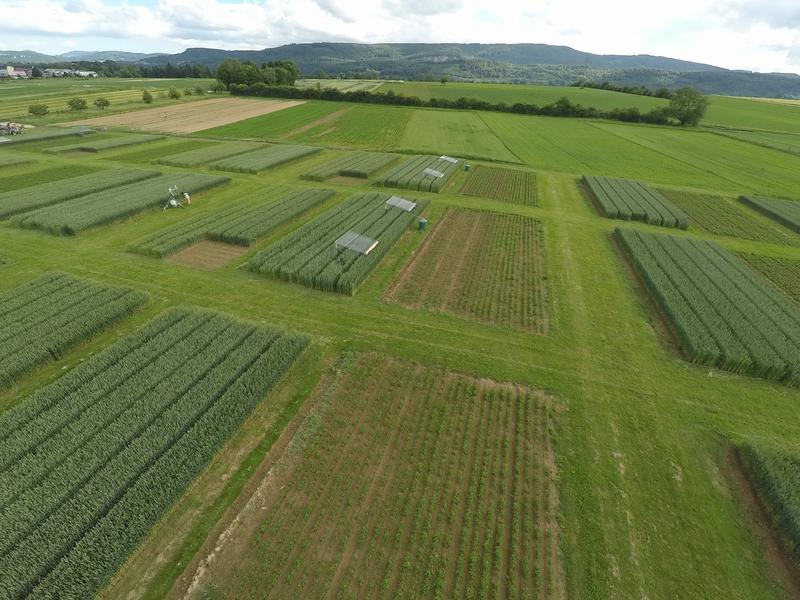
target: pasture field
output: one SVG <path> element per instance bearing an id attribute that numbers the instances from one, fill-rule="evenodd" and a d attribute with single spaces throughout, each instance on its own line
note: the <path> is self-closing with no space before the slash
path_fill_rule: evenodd
<path id="1" fill-rule="evenodd" d="M 476 165 L 458 193 L 463 195 L 483 197 L 510 203 L 533 206 L 537 205 L 537 192 L 535 176 L 533 172 Z"/>
<path id="2" fill-rule="evenodd" d="M 415 255 L 399 273 L 387 290 L 384 299 L 412 308 L 421 308 L 449 313 L 482 322 L 542 334 L 548 332 L 547 281 L 541 223 L 529 217 L 448 208 Z"/>
<path id="3" fill-rule="evenodd" d="M 271 168 L 306 157 L 321 151 L 319 147 L 283 144 L 264 147 L 211 162 L 207 167 L 211 169 L 232 172 L 256 174 Z"/>
<path id="4" fill-rule="evenodd" d="M 739 256 L 752 267 L 770 280 L 796 302 L 800 305 L 800 260 L 796 259 L 763 256 L 749 253 L 741 253 Z"/>
<path id="5" fill-rule="evenodd" d="M 796 233 L 800 233 L 800 201 L 775 198 L 769 198 L 750 196 L 741 196 L 740 201 L 746 205 Z"/>
<path id="6" fill-rule="evenodd" d="M 660 193 L 641 182 L 631 180 L 584 176 L 582 181 L 603 216 L 613 219 L 641 221 L 650 224 L 671 228 L 688 229 L 688 217 Z"/>
<path id="7" fill-rule="evenodd" d="M 220 546 L 189 590 L 188 598 L 273 597 L 445 597 L 564 598 L 564 591 L 554 516 L 557 505 L 551 425 L 558 416 L 552 398 L 524 387 L 478 379 L 378 355 L 362 355 L 331 386 L 318 390 L 315 405 L 274 470 L 220 541 Z"/>
<path id="8" fill-rule="evenodd" d="M 377 185 L 428 192 L 440 192 L 450 179 L 463 165 L 463 161 L 450 157 L 444 158 L 440 156 L 428 155 L 419 155 L 408 158 L 379 178 Z"/>

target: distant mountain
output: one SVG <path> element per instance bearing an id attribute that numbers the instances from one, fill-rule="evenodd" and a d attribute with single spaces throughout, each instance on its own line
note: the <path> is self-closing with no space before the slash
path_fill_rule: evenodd
<path id="1" fill-rule="evenodd" d="M 163 55 L 160 53 L 149 53 L 151 54 L 119 51 L 72 51 L 59 55 L 59 60 L 84 61 L 102 61 L 111 60 L 117 62 L 126 62 L 135 63 L 140 62 L 146 59 L 157 57 Z"/>
<path id="2" fill-rule="evenodd" d="M 59 61 L 58 57 L 27 50 L 20 51 L 0 51 L 0 64 L 10 63 L 16 66 L 23 66 L 33 64 L 40 64 Z"/>

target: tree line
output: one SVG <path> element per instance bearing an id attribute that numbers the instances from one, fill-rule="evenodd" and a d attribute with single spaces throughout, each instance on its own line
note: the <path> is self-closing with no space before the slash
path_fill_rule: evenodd
<path id="1" fill-rule="evenodd" d="M 264 63 L 260 66 L 250 61 L 243 62 L 236 59 L 226 59 L 216 68 L 216 77 L 228 90 L 233 85 L 243 85 L 248 86 L 256 84 L 261 84 L 271 86 L 292 86 L 299 77 L 299 68 L 292 60 L 280 61 L 272 61 Z"/>
<path id="2" fill-rule="evenodd" d="M 651 89 L 643 85 L 629 86 L 615 84 L 608 81 L 599 82 L 585 79 L 579 79 L 570 86 L 575 87 L 606 90 L 629 94 L 670 99 L 674 98 L 674 93 L 665 87 L 660 87 L 655 89 Z"/>

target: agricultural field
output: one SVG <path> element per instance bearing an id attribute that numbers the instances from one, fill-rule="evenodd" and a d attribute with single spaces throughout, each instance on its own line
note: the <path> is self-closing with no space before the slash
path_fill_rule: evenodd
<path id="1" fill-rule="evenodd" d="M 427 202 L 420 200 L 412 211 L 385 205 L 390 195 L 379 193 L 355 194 L 251 258 L 249 265 L 252 271 L 323 290 L 352 295 L 379 262 L 423 211 Z M 348 246 L 340 247 L 336 245 L 341 237 L 354 233 L 377 243 L 369 249 L 356 250 Z"/>
<path id="2" fill-rule="evenodd" d="M 140 332 L 114 344 L 57 381 L 22 400 L 20 404 L 2 415 L 1 525 L 0 591 L 5 596 L 91 597 L 105 585 L 145 535 L 276 382 L 307 344 L 308 338 L 273 328 L 245 324 L 215 313 L 176 310 L 155 319 Z M 163 361 L 173 354 L 185 359 L 164 369 Z"/>
<path id="3" fill-rule="evenodd" d="M 86 132 L 79 128 L 70 128 L 42 127 L 38 127 L 26 129 L 23 134 L 12 136 L 3 136 L 0 141 L 3 147 L 18 146 L 30 143 L 82 135 Z"/>
<path id="4" fill-rule="evenodd" d="M 303 174 L 303 178 L 315 181 L 323 181 L 336 176 L 351 177 L 367 179 L 383 168 L 398 159 L 398 155 L 386 153 L 366 152 L 354 152 L 337 157 L 313 168 Z"/>
<path id="5" fill-rule="evenodd" d="M 219 548 L 198 573 L 189 591 L 188 598 L 301 597 L 357 597 L 361 598 L 442 597 L 564 598 L 564 591 L 554 516 L 557 506 L 552 441 L 548 432 L 556 417 L 553 399 L 533 389 L 462 375 L 378 355 L 364 355 L 353 360 L 338 379 L 319 391 L 311 414 L 269 477 L 219 540 Z"/>
<path id="6" fill-rule="evenodd" d="M 422 191 L 439 192 L 459 169 L 463 165 L 463 161 L 449 157 L 426 155 L 419 155 L 410 157 L 378 179 L 377 185 Z"/>
<path id="7" fill-rule="evenodd" d="M 482 165 L 476 165 L 458 192 L 463 195 L 482 197 L 509 203 L 536 206 L 538 197 L 535 175 L 531 172 L 493 167 Z"/>
<path id="8" fill-rule="evenodd" d="M 312 189 L 294 190 L 286 186 L 271 186 L 249 195 L 223 209 L 183 221 L 171 227 L 159 230 L 135 242 L 129 249 L 140 254 L 162 258 L 204 239 L 244 246 L 249 246 L 272 230 L 320 204 L 335 194 L 331 189 Z"/>
<path id="9" fill-rule="evenodd" d="M 219 143 L 208 140 L 195 140 L 184 138 L 176 138 L 169 136 L 165 140 L 152 143 L 143 148 L 138 148 L 134 150 L 126 150 L 114 152 L 104 157 L 111 160 L 127 162 L 149 162 L 187 152 L 207 148 L 217 145 Z"/>
<path id="10" fill-rule="evenodd" d="M 797 233 L 800 233 L 800 201 L 775 198 L 768 198 L 752 196 L 741 196 L 740 201 L 747 206 L 770 218 L 776 222 Z"/>
<path id="11" fill-rule="evenodd" d="M 217 144 L 211 145 L 189 150 L 184 152 L 171 153 L 165 158 L 159 158 L 153 161 L 158 164 L 188 168 L 195 167 L 255 150 L 265 146 L 250 142 L 224 142 Z"/>
<path id="12" fill-rule="evenodd" d="M 163 136 L 151 135 L 129 135 L 127 136 L 114 137 L 97 141 L 90 139 L 90 141 L 50 147 L 45 150 L 49 153 L 55 153 L 76 151 L 91 152 L 99 152 L 105 150 L 115 149 L 163 139 Z"/>
<path id="13" fill-rule="evenodd" d="M 328 88 L 333 88 L 342 91 L 372 91 L 377 89 L 386 84 L 382 81 L 378 80 L 368 80 L 358 79 L 354 80 L 342 79 L 301 79 L 296 82 L 297 87 L 306 88 L 315 88 L 319 87 Z"/>
<path id="14" fill-rule="evenodd" d="M 696 363 L 781 381 L 794 386 L 800 383 L 800 307 L 794 304 L 777 289 L 770 286 L 744 263 L 712 242 L 672 237 L 617 229 L 617 237 L 661 309 L 669 320 L 687 357 Z"/>
<path id="15" fill-rule="evenodd" d="M 650 224 L 671 228 L 687 229 L 689 225 L 687 216 L 667 199 L 663 194 L 638 181 L 600 177 L 584 176 L 582 182 L 596 205 L 601 215 L 613 219 L 641 221 Z"/>
<path id="16" fill-rule="evenodd" d="M 391 151 L 397 149 L 414 111 L 408 108 L 365 105 L 353 105 L 351 109 L 343 113 L 333 122 L 326 122 L 317 126 L 286 138 L 291 142 L 321 144 L 333 147 L 341 147 L 380 151 Z"/>
<path id="17" fill-rule="evenodd" d="M 271 168 L 306 157 L 321 151 L 320 147 L 315 147 L 285 144 L 287 145 L 275 145 L 264 147 L 244 153 L 231 156 L 212 162 L 207 167 L 211 169 L 231 172 L 256 174 Z"/>
<path id="18" fill-rule="evenodd" d="M 32 186 L 76 177 L 99 171 L 101 168 L 97 166 L 78 163 L 80 164 L 62 164 L 47 166 L 35 166 L 33 170 L 24 170 L 16 169 L 14 174 L 6 175 L 0 174 L 0 190 L 4 198 L 9 198 L 5 194 L 10 191 Z M 25 167 L 32 167 L 29 162 Z"/>
<path id="19" fill-rule="evenodd" d="M 400 272 L 387 291 L 384 299 L 411 308 L 420 308 L 452 314 L 492 325 L 515 328 L 533 333 L 544 334 L 548 332 L 547 281 L 541 223 L 529 217 L 448 208 L 418 251 Z"/>
<path id="20" fill-rule="evenodd" d="M 719 134 L 739 140 L 748 142 L 757 145 L 782 151 L 791 154 L 800 155 L 800 132 L 792 134 L 764 131 L 718 130 Z"/>
<path id="21" fill-rule="evenodd" d="M 771 257 L 748 253 L 740 253 L 739 256 L 751 267 L 762 274 L 800 305 L 800 259 L 795 259 Z"/>
<path id="22" fill-rule="evenodd" d="M 0 295 L 0 338 L 2 345 L 0 352 L 0 388 L 8 387 L 20 376 L 51 360 L 57 359 L 81 342 L 102 331 L 115 322 L 131 314 L 147 300 L 145 294 L 128 288 L 107 286 L 76 278 L 64 273 L 49 273 Z"/>
<path id="23" fill-rule="evenodd" d="M 23 164 L 32 161 L 32 158 L 30 157 L 19 155 L 4 153 L 0 155 L 0 167 L 10 166 Z"/>

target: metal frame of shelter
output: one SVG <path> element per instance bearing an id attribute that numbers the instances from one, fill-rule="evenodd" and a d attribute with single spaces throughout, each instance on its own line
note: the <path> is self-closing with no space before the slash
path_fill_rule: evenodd
<path id="1" fill-rule="evenodd" d="M 395 195 L 392 195 L 385 203 L 386 208 L 395 207 L 407 212 L 412 212 L 417 205 L 417 203 Z"/>
<path id="2" fill-rule="evenodd" d="M 423 174 L 427 176 L 438 178 L 442 178 L 444 175 L 444 173 L 440 171 L 430 168 L 426 168 L 423 170 Z"/>
<path id="3" fill-rule="evenodd" d="M 373 239 L 349 230 L 334 241 L 334 252 L 338 254 L 339 249 L 347 249 L 362 255 L 367 255 L 379 244 L 378 240 Z"/>

